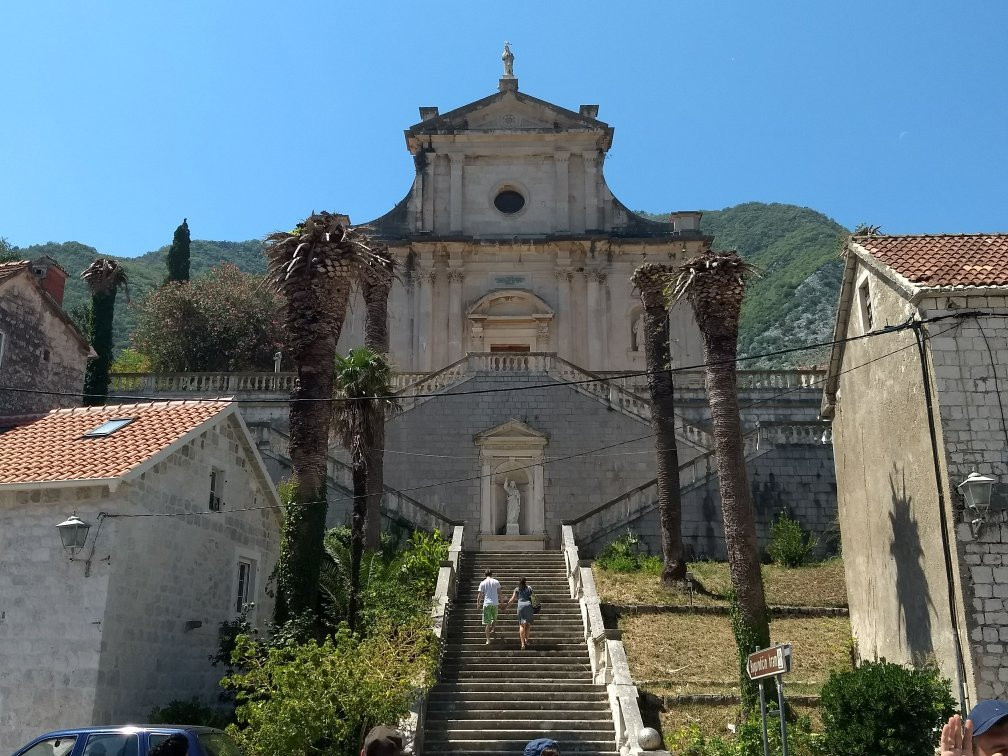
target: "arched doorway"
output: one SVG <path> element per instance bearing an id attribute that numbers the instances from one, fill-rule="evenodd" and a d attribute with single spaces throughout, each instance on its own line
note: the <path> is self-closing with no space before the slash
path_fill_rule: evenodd
<path id="1" fill-rule="evenodd" d="M 552 308 L 538 296 L 526 290 L 518 289 L 505 289 L 491 292 L 480 298 L 467 312 L 467 352 L 519 351 L 534 352 L 553 351 L 551 341 L 551 323 L 555 314 Z"/>

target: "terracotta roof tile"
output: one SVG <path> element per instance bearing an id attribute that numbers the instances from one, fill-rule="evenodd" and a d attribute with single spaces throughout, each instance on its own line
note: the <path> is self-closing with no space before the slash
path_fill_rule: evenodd
<path id="1" fill-rule="evenodd" d="M 0 484 L 119 478 L 227 408 L 228 402 L 206 401 L 174 401 L 156 403 L 64 409 L 41 415 L 0 418 L 0 429 L 10 428 L 0 433 Z M 115 418 L 134 418 L 132 422 L 108 436 L 89 438 L 83 435 L 104 423 Z"/>
<path id="2" fill-rule="evenodd" d="M 970 286 L 975 287 L 1008 286 L 1008 234 L 965 234 L 951 235 L 859 236 L 853 240 L 876 258 L 910 281 L 924 287 Z"/>

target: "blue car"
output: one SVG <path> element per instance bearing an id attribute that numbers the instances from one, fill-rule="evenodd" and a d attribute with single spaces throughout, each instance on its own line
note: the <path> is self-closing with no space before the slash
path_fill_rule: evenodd
<path id="1" fill-rule="evenodd" d="M 173 734 L 182 733 L 189 742 L 188 756 L 245 756 L 231 737 L 221 730 L 208 727 L 161 725 L 145 726 L 107 726 L 76 728 L 50 732 L 37 738 L 16 752 L 13 756 L 147 756 L 150 750 Z"/>

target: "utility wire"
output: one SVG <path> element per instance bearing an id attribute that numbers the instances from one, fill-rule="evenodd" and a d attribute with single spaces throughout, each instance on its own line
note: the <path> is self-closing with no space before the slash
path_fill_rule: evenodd
<path id="1" fill-rule="evenodd" d="M 202 515 L 214 515 L 274 509 L 287 505 L 281 504 L 213 511 L 118 514 L 106 514 L 110 517 L 128 518 L 137 517 L 172 517 Z M 590 456 L 597 452 L 654 437 L 654 433 L 649 434 L 617 442 L 583 452 L 578 452 L 562 457 L 544 460 L 543 466 L 580 457 Z M 472 476 L 396 490 L 401 494 L 464 482 L 479 481 L 488 476 L 480 475 Z M 910 348 L 918 347 L 916 341 L 891 351 L 837 373 L 837 375 L 843 375 L 862 368 Z M 352 502 L 355 496 L 333 498 L 325 503 Z M 957 324 L 932 335 L 939 336 L 958 327 Z M 533 469 L 536 465 L 528 465 L 512 469 L 513 471 Z M 303 505 L 323 503 L 322 499 L 312 502 L 304 502 Z M 760 402 L 756 401 L 739 409 L 747 409 Z M 285 461 L 272 454 L 266 454 L 277 461 Z M 799 388 L 777 395 L 779 396 L 803 389 Z"/>
<path id="2" fill-rule="evenodd" d="M 738 363 L 796 352 L 805 351 L 887 335 L 914 327 L 914 323 L 931 323 L 951 319 L 961 319 L 967 317 L 1008 317 L 1008 313 L 993 313 L 974 310 L 963 310 L 955 313 L 914 321 L 909 319 L 903 323 L 859 335 L 729 359 L 678 367 L 666 368 L 653 373 L 677 373 L 697 370 L 716 365 Z M 265 399 L 205 398 L 129 395 L 108 395 L 86 394 L 0 386 L 0 391 L 58 396 L 91 397 L 126 400 L 130 403 L 136 403 L 140 400 L 154 402 L 189 400 L 187 401 L 226 401 L 237 404 L 288 404 L 296 402 L 326 402 L 392 400 L 401 400 L 405 396 L 398 394 L 381 396 Z M 412 399 L 443 397 L 453 397 L 533 390 L 590 384 L 607 383 L 625 378 L 640 377 L 650 375 L 649 370 L 622 373 L 569 381 L 555 381 L 529 385 L 407 395 Z"/>

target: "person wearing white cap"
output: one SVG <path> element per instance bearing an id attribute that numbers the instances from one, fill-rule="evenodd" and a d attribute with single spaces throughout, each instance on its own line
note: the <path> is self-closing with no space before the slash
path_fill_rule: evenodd
<path id="1" fill-rule="evenodd" d="M 941 756 L 1008 756 L 1008 702 L 996 700 L 982 700 L 972 709 L 964 726 L 960 715 L 954 715 L 942 729 L 940 742 Z"/>

